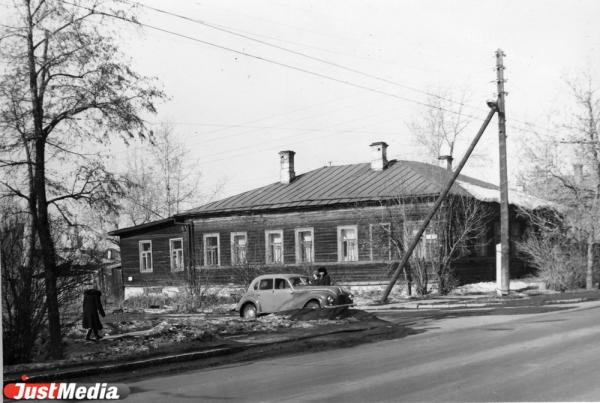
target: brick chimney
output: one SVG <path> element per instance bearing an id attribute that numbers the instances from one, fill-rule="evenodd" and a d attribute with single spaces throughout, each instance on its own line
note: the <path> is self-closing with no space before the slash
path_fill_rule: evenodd
<path id="1" fill-rule="evenodd" d="M 387 156 L 387 151 L 388 144 L 384 142 L 375 142 L 370 144 L 371 152 L 371 169 L 376 171 L 380 171 L 386 168 L 388 163 Z"/>
<path id="2" fill-rule="evenodd" d="M 443 162 L 441 161 L 446 161 L 445 166 L 445 167 L 448 171 L 452 172 L 453 168 L 452 165 L 453 161 L 453 157 L 449 155 L 442 155 L 438 157 L 438 160 L 441 160 L 440 165 L 443 166 Z"/>
<path id="3" fill-rule="evenodd" d="M 280 182 L 284 184 L 288 184 L 293 181 L 295 177 L 294 164 L 294 158 L 295 152 L 290 150 L 287 150 L 279 152 L 280 158 Z"/>

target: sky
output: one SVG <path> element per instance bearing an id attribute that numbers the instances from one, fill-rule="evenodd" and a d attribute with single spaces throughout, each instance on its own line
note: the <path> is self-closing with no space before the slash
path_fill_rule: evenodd
<path id="1" fill-rule="evenodd" d="M 421 117 L 428 95 L 445 90 L 453 100 L 467 92 L 466 112 L 474 118 L 455 154 L 459 159 L 487 113 L 486 100 L 495 98 L 495 49 L 505 51 L 509 176 L 513 179 L 525 163 L 521 142 L 531 140 L 531 128 L 552 136 L 561 136 L 548 124 L 552 116 L 561 113 L 571 101 L 564 80 L 586 70 L 597 76 L 600 57 L 600 1 L 444 1 L 440 0 L 398 1 L 306 1 L 178 0 L 174 1 L 143 0 L 143 4 L 198 21 L 194 22 L 143 7 L 139 7 L 138 21 L 190 37 L 194 40 L 147 28 L 115 27 L 123 50 L 139 73 L 156 77 L 169 97 L 149 120 L 155 123 L 169 122 L 189 152 L 189 157 L 203 173 L 202 185 L 206 190 L 222 182 L 221 198 L 280 180 L 278 151 L 295 150 L 297 174 L 329 164 L 337 165 L 369 161 L 370 142 L 387 141 L 389 158 L 421 160 L 423 155 L 408 127 Z M 497 122 L 494 118 L 476 151 L 482 158 L 468 163 L 463 172 L 491 182 L 498 183 L 498 161 Z M 121 161 L 131 152 L 115 145 L 114 156 Z"/>

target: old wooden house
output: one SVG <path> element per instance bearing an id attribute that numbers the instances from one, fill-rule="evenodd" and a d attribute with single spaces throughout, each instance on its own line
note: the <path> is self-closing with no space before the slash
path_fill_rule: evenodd
<path id="1" fill-rule="evenodd" d="M 323 167 L 297 175 L 294 168 L 295 152 L 280 151 L 280 181 L 193 209 L 166 219 L 115 231 L 111 234 L 120 237 L 123 278 L 126 288 L 181 286 L 193 275 L 215 284 L 240 283 L 244 278 L 257 272 L 306 272 L 316 267 L 325 266 L 337 283 L 381 283 L 389 278 L 390 263 L 398 260 L 398 255 L 389 238 L 390 232 L 417 226 L 452 175 L 451 168 L 411 161 L 387 160 L 387 143 L 378 142 L 371 144 L 371 161 L 367 163 Z M 500 237 L 497 217 L 482 231 L 479 241 L 470 246 L 470 251 L 455 265 L 463 280 L 492 280 L 495 275 L 495 245 Z M 450 194 L 471 197 L 497 207 L 498 186 L 461 175 Z M 411 206 L 410 213 L 399 220 L 389 213 L 398 202 Z M 523 231 L 523 224 L 513 215 L 512 233 L 516 237 Z M 519 199 L 534 206 L 539 200 L 521 195 Z M 439 241 L 434 234 L 427 234 L 423 244 Z"/>

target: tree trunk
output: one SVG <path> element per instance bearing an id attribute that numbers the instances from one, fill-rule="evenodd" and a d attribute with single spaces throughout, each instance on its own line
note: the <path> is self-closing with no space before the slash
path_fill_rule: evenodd
<path id="1" fill-rule="evenodd" d="M 38 236 L 44 266 L 45 278 L 46 303 L 50 336 L 49 355 L 53 358 L 62 358 L 62 352 L 60 319 L 56 281 L 56 259 L 53 239 L 51 235 L 46 194 L 45 155 L 46 134 L 44 130 L 44 85 L 38 85 L 38 78 L 45 75 L 37 70 L 33 34 L 35 24 L 32 16 L 31 3 L 26 1 L 27 11 L 28 33 L 27 31 L 29 85 L 32 109 L 31 114 L 34 132 L 34 166 L 32 190 L 36 201 L 35 206 L 29 206 L 30 210 L 37 208 L 38 209 L 30 212 L 33 217 L 34 228 Z M 46 32 L 46 41 L 44 45 L 47 49 L 49 38 Z"/>
<path id="2" fill-rule="evenodd" d="M 593 286 L 594 252 L 594 238 L 593 234 L 589 234 L 587 241 L 587 253 L 586 276 L 586 289 L 593 289 L 594 285 Z"/>
<path id="3" fill-rule="evenodd" d="M 404 265 L 403 269 L 403 273 L 405 278 L 407 282 L 407 290 L 408 296 L 411 296 L 412 294 L 412 282 L 411 269 L 407 270 L 406 267 L 408 265 Z"/>
<path id="4" fill-rule="evenodd" d="M 27 238 L 27 244 L 25 252 L 27 256 L 23 265 L 21 272 L 21 287 L 17 308 L 17 333 L 20 339 L 16 341 L 18 358 L 20 362 L 29 362 L 31 358 L 31 354 L 33 350 L 34 340 L 32 328 L 33 318 L 32 284 L 35 261 L 36 237 L 34 219 L 31 215 L 28 230 L 25 234 Z"/>
<path id="5" fill-rule="evenodd" d="M 47 311 L 50 337 L 49 354 L 52 358 L 62 358 L 62 353 L 61 332 L 56 273 L 56 260 L 55 247 L 51 234 L 46 195 L 45 180 L 45 140 L 43 137 L 36 139 L 36 158 L 34 187 L 38 202 L 37 209 L 38 217 L 37 230 L 40 243 L 45 274 L 45 286 Z"/>

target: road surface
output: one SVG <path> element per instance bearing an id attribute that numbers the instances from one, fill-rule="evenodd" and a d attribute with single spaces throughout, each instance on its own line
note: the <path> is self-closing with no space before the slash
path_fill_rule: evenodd
<path id="1" fill-rule="evenodd" d="M 149 379 L 130 384 L 133 392 L 125 401 L 132 402 L 253 401 L 293 402 L 298 401 L 332 402 L 419 401 L 600 401 L 600 302 L 579 303 L 578 308 L 541 314 L 476 316 L 438 320 L 417 324 L 422 333 L 399 339 L 360 345 L 356 347 L 261 360 L 216 368 L 205 369 Z M 391 313 L 380 315 L 388 320 L 399 320 L 402 315 Z"/>

